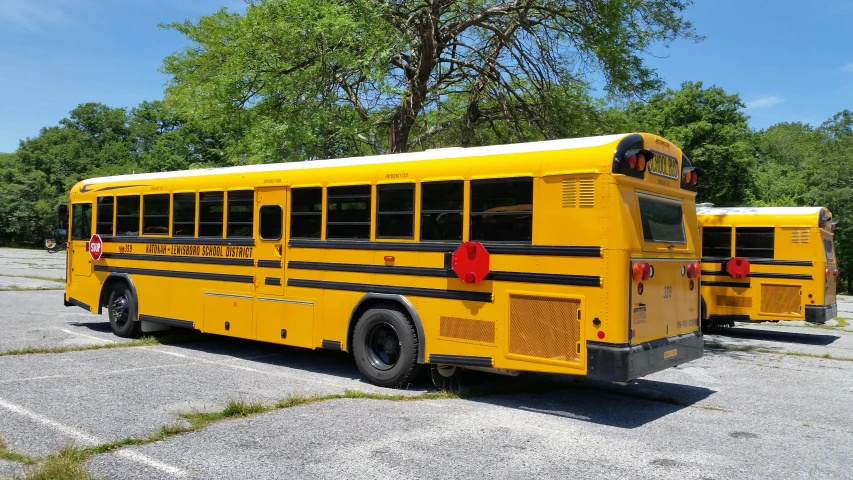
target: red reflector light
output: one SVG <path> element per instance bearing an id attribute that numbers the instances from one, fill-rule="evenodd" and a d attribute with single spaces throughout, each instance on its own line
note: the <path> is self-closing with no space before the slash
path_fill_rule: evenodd
<path id="1" fill-rule="evenodd" d="M 638 295 L 642 295 L 644 291 L 644 287 L 642 283 L 639 283 L 638 286 Z"/>
<path id="2" fill-rule="evenodd" d="M 692 280 L 690 280 L 689 285 L 689 289 L 690 291 L 694 290 L 695 286 L 694 281 Z"/>
<path id="3" fill-rule="evenodd" d="M 813 300 L 810 301 L 811 304 L 815 304 L 815 301 Z"/>
<path id="4" fill-rule="evenodd" d="M 600 339 L 604 339 L 605 337 L 605 333 L 602 331 L 598 331 L 597 333 L 597 337 Z"/>

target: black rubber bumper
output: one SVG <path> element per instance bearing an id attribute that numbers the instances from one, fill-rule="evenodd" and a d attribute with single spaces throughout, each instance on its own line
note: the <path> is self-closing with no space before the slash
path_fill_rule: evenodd
<path id="1" fill-rule="evenodd" d="M 809 323 L 822 324 L 837 317 L 837 307 L 836 303 L 831 305 L 824 306 L 810 305 L 806 305 L 805 310 L 805 321 Z"/>
<path id="2" fill-rule="evenodd" d="M 704 345 L 702 332 L 696 332 L 662 339 L 637 345 L 617 344 L 610 344 L 595 342 L 587 342 L 588 364 L 588 377 L 597 380 L 611 382 L 622 382 L 631 380 L 657 372 L 702 357 Z"/>

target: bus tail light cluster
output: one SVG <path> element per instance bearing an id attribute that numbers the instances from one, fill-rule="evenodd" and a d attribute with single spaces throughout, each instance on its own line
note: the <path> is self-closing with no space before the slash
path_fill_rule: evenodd
<path id="1" fill-rule="evenodd" d="M 698 183 L 698 172 L 694 169 L 684 169 L 686 170 L 683 174 L 683 179 L 685 184 L 696 186 Z"/>
<path id="2" fill-rule="evenodd" d="M 701 275 L 701 264 L 697 262 L 693 263 L 689 263 L 683 271 L 683 275 L 685 275 L 690 279 L 699 278 Z"/>
<path id="3" fill-rule="evenodd" d="M 653 276 L 653 269 L 650 264 L 642 262 L 634 264 L 632 268 L 632 275 L 634 281 L 643 281 L 647 280 Z"/>
<path id="4" fill-rule="evenodd" d="M 836 269 L 826 268 L 825 273 L 825 274 L 828 279 L 831 274 L 835 277 L 837 278 L 839 275 L 839 269 L 835 268 Z"/>
<path id="5" fill-rule="evenodd" d="M 625 155 L 626 163 L 628 168 L 632 170 L 636 170 L 638 172 L 644 172 L 647 164 L 647 159 L 645 153 L 641 150 L 635 149 L 633 150 L 628 150 Z"/>

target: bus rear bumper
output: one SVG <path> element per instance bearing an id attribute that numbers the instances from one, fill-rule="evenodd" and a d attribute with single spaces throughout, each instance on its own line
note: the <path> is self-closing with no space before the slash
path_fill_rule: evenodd
<path id="1" fill-rule="evenodd" d="M 809 323 L 819 324 L 823 324 L 830 320 L 837 318 L 837 304 L 833 304 L 825 306 L 806 305 L 805 310 L 805 321 Z"/>
<path id="2" fill-rule="evenodd" d="M 588 366 L 588 378 L 601 381 L 614 382 L 622 382 L 631 380 L 657 372 L 693 360 L 701 358 L 703 354 L 704 343 L 702 333 L 699 331 L 636 345 L 620 345 L 595 342 L 587 342 Z"/>

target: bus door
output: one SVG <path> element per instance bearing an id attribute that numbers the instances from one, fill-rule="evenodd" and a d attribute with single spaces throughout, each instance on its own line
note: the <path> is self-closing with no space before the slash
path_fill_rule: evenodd
<path id="1" fill-rule="evenodd" d="M 92 264 L 93 261 L 88 250 L 88 243 L 91 237 L 92 227 L 92 203 L 76 203 L 72 204 L 69 251 L 71 256 L 71 267 L 72 275 L 90 277 L 93 269 Z"/>
<path id="2" fill-rule="evenodd" d="M 284 216 L 286 211 L 287 187 L 256 188 L 256 200 L 258 220 L 258 241 L 256 245 L 256 255 L 255 284 L 256 294 L 260 297 L 267 296 L 282 297 L 284 289 L 284 260 L 285 247 Z"/>

